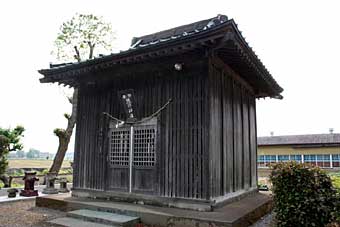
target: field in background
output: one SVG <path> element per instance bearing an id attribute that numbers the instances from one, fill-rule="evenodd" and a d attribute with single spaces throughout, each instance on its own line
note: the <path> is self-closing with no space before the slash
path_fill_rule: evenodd
<path id="1" fill-rule="evenodd" d="M 39 160 L 21 159 L 9 159 L 9 165 L 7 173 L 8 175 L 13 177 L 12 186 L 18 188 L 22 188 L 24 184 L 23 178 L 24 174 L 24 169 L 36 169 L 34 170 L 37 174 L 38 178 L 40 178 L 40 181 L 34 183 L 37 185 L 41 184 L 43 181 L 43 177 L 51 166 L 53 161 L 54 160 L 47 160 L 43 159 Z M 71 181 L 72 183 L 72 170 L 70 165 L 70 161 L 66 160 L 63 163 L 62 168 L 59 173 L 60 178 L 61 177 L 66 177 L 70 183 Z M 2 182 L 0 180 L 0 189 L 4 186 Z"/>
<path id="2" fill-rule="evenodd" d="M 47 168 L 51 167 L 53 160 L 38 160 L 20 159 L 10 159 L 9 162 L 9 168 Z M 70 161 L 64 161 L 62 167 L 62 168 L 66 168 L 70 167 Z"/>

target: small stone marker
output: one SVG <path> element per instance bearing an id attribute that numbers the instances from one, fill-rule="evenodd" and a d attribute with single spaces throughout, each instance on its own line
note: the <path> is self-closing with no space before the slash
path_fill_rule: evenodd
<path id="1" fill-rule="evenodd" d="M 16 197 L 16 193 L 19 191 L 15 188 L 12 188 L 7 190 L 8 194 L 8 197 L 11 198 L 15 198 Z"/>
<path id="2" fill-rule="evenodd" d="M 60 185 L 59 192 L 61 193 L 65 193 L 69 192 L 69 188 L 68 190 L 67 185 L 68 181 L 67 178 L 63 177 L 64 178 L 60 178 L 59 181 Z"/>
<path id="3" fill-rule="evenodd" d="M 55 188 L 55 181 L 57 178 L 57 174 L 53 172 L 51 173 L 47 173 L 45 177 L 46 177 L 46 187 L 43 189 L 42 193 L 47 194 L 58 194 L 58 189 Z"/>
<path id="4" fill-rule="evenodd" d="M 25 183 L 25 185 L 24 190 L 21 190 L 20 195 L 23 196 L 29 197 L 32 196 L 38 196 L 38 190 L 34 190 L 34 185 L 35 181 L 39 181 L 39 180 L 36 176 L 36 172 L 25 172 L 25 175 L 23 179 Z"/>

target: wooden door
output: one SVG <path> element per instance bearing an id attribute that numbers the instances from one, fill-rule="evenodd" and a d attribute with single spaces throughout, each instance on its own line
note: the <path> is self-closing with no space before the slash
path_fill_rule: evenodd
<path id="1" fill-rule="evenodd" d="M 108 156 L 109 167 L 108 170 L 108 179 L 107 190 L 116 191 L 120 191 L 137 193 L 154 194 L 156 191 L 157 185 L 157 173 L 156 169 L 157 159 L 157 125 L 155 120 L 150 120 L 148 122 L 132 126 L 120 128 L 115 128 L 113 124 L 110 127 L 109 135 L 110 141 Z"/>
<path id="2" fill-rule="evenodd" d="M 107 190 L 120 191 L 129 191 L 129 162 L 130 140 L 130 128 L 121 128 L 117 129 L 110 126 L 109 136 L 109 140 L 108 165 L 108 177 L 106 186 Z"/>
<path id="3" fill-rule="evenodd" d="M 157 131 L 156 124 L 149 124 L 145 125 L 138 125 L 134 127 L 133 134 L 133 150 L 132 187 L 132 191 L 137 193 L 141 193 L 154 194 L 156 189 L 157 181 L 156 167 L 157 157 Z"/>

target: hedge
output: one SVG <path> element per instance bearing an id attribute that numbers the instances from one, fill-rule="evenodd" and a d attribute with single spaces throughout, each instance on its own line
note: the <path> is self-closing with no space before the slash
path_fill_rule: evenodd
<path id="1" fill-rule="evenodd" d="M 325 226 L 333 220 L 337 214 L 338 198 L 336 191 L 333 187 L 330 177 L 323 171 L 317 167 L 314 167 L 304 163 L 303 164 L 295 162 L 284 162 L 271 165 L 272 171 L 270 177 L 270 179 L 273 185 L 272 189 L 274 197 L 274 210 L 276 214 L 277 224 L 279 226 Z"/>

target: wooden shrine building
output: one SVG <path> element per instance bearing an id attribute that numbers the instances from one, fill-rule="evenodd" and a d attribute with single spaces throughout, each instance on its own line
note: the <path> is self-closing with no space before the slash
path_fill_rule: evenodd
<path id="1" fill-rule="evenodd" d="M 55 65 L 39 71 L 44 76 L 40 81 L 44 83 L 57 83 L 71 86 L 78 89 L 78 103 L 72 196 L 80 196 L 133 201 L 163 205 L 208 210 L 232 198 L 256 191 L 257 185 L 257 163 L 256 118 L 256 98 L 264 97 L 281 98 L 282 89 L 276 82 L 242 36 L 235 22 L 223 15 L 133 39 L 130 49 L 78 63 Z"/>

